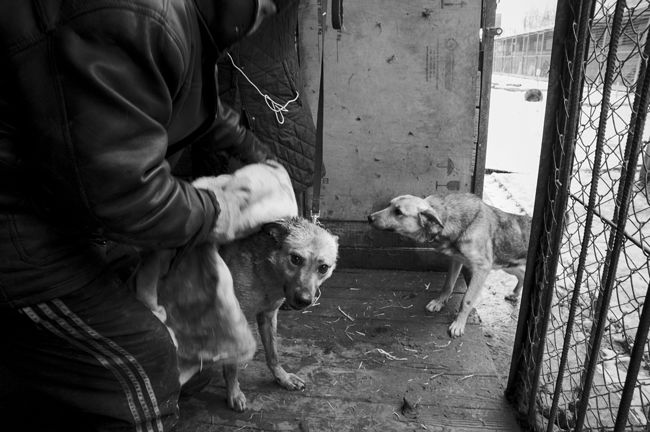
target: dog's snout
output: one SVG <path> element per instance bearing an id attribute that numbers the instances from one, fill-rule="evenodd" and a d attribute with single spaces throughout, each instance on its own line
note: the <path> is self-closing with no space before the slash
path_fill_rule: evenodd
<path id="1" fill-rule="evenodd" d="M 371 215 L 368 215 L 367 218 L 368 221 L 371 225 L 374 221 L 374 219 L 372 213 Z"/>
<path id="2" fill-rule="evenodd" d="M 294 303 L 296 307 L 300 308 L 304 308 L 312 304 L 313 299 L 312 295 L 308 292 L 304 292 L 299 292 L 295 294 L 294 299 Z"/>

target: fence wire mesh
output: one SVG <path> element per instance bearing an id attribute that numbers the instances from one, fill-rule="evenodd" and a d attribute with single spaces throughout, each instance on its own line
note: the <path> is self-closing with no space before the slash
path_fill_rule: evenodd
<path id="1" fill-rule="evenodd" d="M 645 302 L 650 284 L 650 129 L 645 123 L 650 97 L 650 74 L 648 70 L 650 17 L 650 2 L 646 0 L 582 0 L 559 5 L 555 40 L 553 50 L 562 49 L 551 60 L 556 62 L 558 85 L 550 86 L 546 116 L 554 115 L 556 120 L 546 123 L 544 141 L 548 141 L 548 171 L 540 170 L 537 201 L 535 219 L 541 221 L 534 259 L 529 259 L 527 281 L 531 294 L 522 301 L 521 317 L 526 321 L 519 328 L 508 393 L 527 423 L 535 430 L 611 430 L 650 431 L 650 345 L 648 339 L 650 308 Z M 552 87 L 558 92 L 553 106 Z"/>

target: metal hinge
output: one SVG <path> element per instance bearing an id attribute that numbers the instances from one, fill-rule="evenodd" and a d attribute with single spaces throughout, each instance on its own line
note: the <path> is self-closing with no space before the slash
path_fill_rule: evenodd
<path id="1" fill-rule="evenodd" d="M 500 27 L 485 27 L 487 28 L 483 28 L 483 35 L 489 37 L 499 36 L 503 33 L 503 29 Z"/>

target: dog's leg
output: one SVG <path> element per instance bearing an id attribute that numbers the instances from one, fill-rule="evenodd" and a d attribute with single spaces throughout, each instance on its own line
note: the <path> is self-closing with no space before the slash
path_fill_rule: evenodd
<path id="1" fill-rule="evenodd" d="M 430 301 L 426 306 L 426 310 L 430 312 L 437 312 L 441 310 L 447 302 L 453 291 L 456 282 L 462 268 L 462 263 L 454 259 L 450 259 L 449 267 L 448 270 L 441 294 L 437 298 Z"/>
<path id="2" fill-rule="evenodd" d="M 508 269 L 507 272 L 514 275 L 517 279 L 517 283 L 512 293 L 505 296 L 505 299 L 513 303 L 517 302 L 520 296 L 523 286 L 525 272 L 525 268 L 520 268 L 518 267 L 514 269 Z"/>
<path id="3" fill-rule="evenodd" d="M 265 351 L 267 365 L 278 383 L 283 387 L 289 390 L 301 390 L 305 388 L 305 383 L 301 378 L 294 374 L 286 372 L 279 362 L 278 358 L 276 337 L 277 335 L 277 315 L 278 309 L 261 312 L 256 316 L 260 335 Z"/>
<path id="4" fill-rule="evenodd" d="M 246 398 L 243 392 L 241 391 L 238 379 L 238 366 L 235 364 L 227 364 L 223 366 L 224 379 L 226 383 L 227 399 L 228 406 L 235 411 L 242 412 L 246 409 Z"/>
<path id="5" fill-rule="evenodd" d="M 490 271 L 490 268 L 477 268 L 472 270 L 472 276 L 468 287 L 461 304 L 460 310 L 455 319 L 449 327 L 449 332 L 452 337 L 461 337 L 464 333 L 466 322 L 473 308 L 477 306 L 480 300 L 481 295 L 484 283 Z"/>

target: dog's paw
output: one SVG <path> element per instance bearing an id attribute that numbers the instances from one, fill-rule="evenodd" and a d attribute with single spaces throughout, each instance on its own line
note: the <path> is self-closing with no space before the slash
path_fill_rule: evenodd
<path id="1" fill-rule="evenodd" d="M 283 387 L 288 390 L 305 390 L 305 382 L 298 376 L 294 374 L 290 373 L 286 373 L 281 377 L 276 377 L 277 382 Z"/>
<path id="2" fill-rule="evenodd" d="M 446 301 L 445 301 L 438 299 L 432 299 L 426 306 L 426 310 L 430 312 L 437 312 L 441 310 L 445 305 Z"/>
<path id="3" fill-rule="evenodd" d="M 244 394 L 239 390 L 228 396 L 227 400 L 229 408 L 237 412 L 242 412 L 246 410 L 246 398 Z"/>
<path id="4" fill-rule="evenodd" d="M 519 299 L 519 294 L 512 293 L 510 294 L 505 296 L 505 300 L 506 300 L 512 303 L 517 303 Z"/>
<path id="5" fill-rule="evenodd" d="M 463 336 L 465 329 L 465 324 L 464 322 L 462 323 L 457 320 L 453 321 L 449 328 L 449 333 L 452 338 L 460 337 Z"/>

